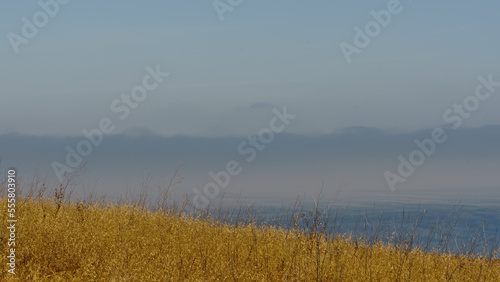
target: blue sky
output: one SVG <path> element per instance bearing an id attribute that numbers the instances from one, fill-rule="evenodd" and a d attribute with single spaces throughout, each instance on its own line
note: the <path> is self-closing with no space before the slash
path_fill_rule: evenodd
<path id="1" fill-rule="evenodd" d="M 2 62 L 0 92 L 3 98 L 10 102 L 0 104 L 3 119 L 8 118 L 11 122 L 0 127 L 0 133 L 15 132 L 38 135 L 78 136 L 82 129 L 95 126 L 100 118 L 110 115 L 109 104 L 123 93 L 127 92 L 143 78 L 145 66 L 158 64 L 172 75 L 125 121 L 118 125 L 118 132 L 135 127 L 145 127 L 165 136 L 181 135 L 222 137 L 227 136 L 246 136 L 260 127 L 267 117 L 251 105 L 267 104 L 279 107 L 286 105 L 301 117 L 286 130 L 298 134 L 326 134 L 348 126 L 364 126 L 408 131 L 437 126 L 443 123 L 441 116 L 446 109 L 473 92 L 479 75 L 500 76 L 500 38 L 496 36 L 500 21 L 497 14 L 500 4 L 496 1 L 471 2 L 467 1 L 401 1 L 403 12 L 392 16 L 391 22 L 348 65 L 339 47 L 341 41 L 352 44 L 356 26 L 363 28 L 372 18 L 369 11 L 387 9 L 387 1 L 244 1 L 220 21 L 211 1 L 90 1 L 70 1 L 25 45 L 21 45 L 19 54 L 15 54 L 7 37 L 8 32 L 21 33 L 22 17 L 31 18 L 40 8 L 36 1 L 10 1 L 2 4 L 0 58 Z M 466 126 L 500 124 L 500 98 L 492 97 L 468 120 Z"/>

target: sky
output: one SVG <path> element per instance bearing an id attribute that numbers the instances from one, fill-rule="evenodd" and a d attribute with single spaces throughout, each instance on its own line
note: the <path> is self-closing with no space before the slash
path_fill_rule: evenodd
<path id="1" fill-rule="evenodd" d="M 1 147 L 2 164 L 32 167 L 37 163 L 52 176 L 54 161 L 65 165 L 66 146 L 75 146 L 87 137 L 81 132 L 102 129 L 102 123 L 110 122 L 102 147 L 94 146 L 95 153 L 87 158 L 89 170 L 96 171 L 109 161 L 117 163 L 119 158 L 102 148 L 121 148 L 117 139 L 138 137 L 134 148 L 144 148 L 149 136 L 170 141 L 182 137 L 195 143 L 172 142 L 172 150 L 186 153 L 175 157 L 166 170 L 184 163 L 207 163 L 203 168 L 186 168 L 191 178 L 204 177 L 230 159 L 212 154 L 204 155 L 214 148 L 200 141 L 226 142 L 236 156 L 241 156 L 236 147 L 249 136 L 269 127 L 278 110 L 296 116 L 277 135 L 271 145 L 286 147 L 303 138 L 341 138 L 351 130 L 363 130 L 362 142 L 376 144 L 355 162 L 346 166 L 344 175 L 359 175 L 354 168 L 384 160 L 386 164 L 366 168 L 363 173 L 376 175 L 377 187 L 387 190 L 383 171 L 395 171 L 400 153 L 407 157 L 415 149 L 414 136 L 432 138 L 432 128 L 447 128 L 446 133 L 455 132 L 467 140 L 477 133 L 471 129 L 497 131 L 500 124 L 500 89 L 481 100 L 473 98 L 479 86 L 483 94 L 489 88 L 483 81 L 500 81 L 500 39 L 497 35 L 500 25 L 498 1 L 282 1 L 247 0 L 237 1 L 83 1 L 43 0 L 39 1 L 5 1 L 0 4 L 0 119 L 0 143 L 7 144 L 15 136 L 17 144 L 30 144 L 49 140 L 60 147 L 16 159 L 26 148 L 20 145 Z M 364 146 L 343 147 L 335 143 L 326 147 L 301 141 L 289 160 L 279 153 L 260 164 L 253 173 L 246 173 L 240 177 L 265 192 L 265 183 L 254 181 L 260 177 L 278 188 L 296 182 L 295 178 L 322 180 L 329 179 L 329 185 L 336 186 L 342 181 L 333 180 L 321 157 L 325 151 L 359 150 Z M 487 155 L 498 156 L 498 146 L 479 147 L 473 143 L 464 143 L 462 149 L 454 151 L 456 156 L 468 151 L 463 159 L 444 158 L 443 170 L 452 174 L 435 175 L 425 184 L 405 182 L 400 185 L 433 187 L 452 186 L 461 182 L 451 176 L 472 168 L 450 168 L 467 160 L 474 159 L 479 187 L 493 189 L 498 180 L 492 171 L 499 165 Z M 160 164 L 145 157 L 135 165 L 121 171 L 159 170 Z M 311 163 L 306 174 L 300 175 L 291 164 L 301 160 L 301 152 L 308 152 Z M 126 103 L 123 97 L 144 86 L 144 80 L 150 87 L 139 101 Z M 116 174 L 89 173 L 90 180 L 100 177 L 107 187 L 121 172 L 115 168 Z M 284 172 L 270 180 L 257 173 L 266 171 L 264 163 Z M 455 106 L 477 101 L 474 110 L 459 116 Z M 385 136 L 408 136 L 405 140 L 377 139 L 379 130 Z M 372 178 L 364 178 L 356 186 L 369 187 Z M 376 142 L 399 145 L 393 150 Z M 492 144 L 498 140 L 498 135 L 488 136 Z M 202 186 L 206 179 L 186 186 Z M 141 156 L 140 151 L 133 150 L 133 158 Z M 336 159 L 326 162 L 340 166 Z M 281 134 L 294 137 L 280 139 Z M 446 141 L 443 148 L 454 143 Z M 302 191 L 298 187 L 291 194 Z M 46 155 L 36 160 L 37 154 Z"/>
<path id="2" fill-rule="evenodd" d="M 119 125 L 118 131 L 140 126 L 166 136 L 184 135 L 195 136 L 245 136 L 255 131 L 263 121 L 262 114 L 255 105 L 287 106 L 301 117 L 286 131 L 301 134 L 326 134 L 345 127 L 362 126 L 409 131 L 437 126 L 442 123 L 442 113 L 449 107 L 473 92 L 479 75 L 500 75 L 500 39 L 496 35 L 500 22 L 496 13 L 500 5 L 497 1 L 483 1 L 479 4 L 468 1 L 400 1 L 401 9 L 360 54 L 353 54 L 351 63 L 347 63 L 339 46 L 342 41 L 352 45 L 356 27 L 362 28 L 374 18 L 369 11 L 387 10 L 388 1 L 244 1 L 220 19 L 211 1 L 109 1 L 105 3 L 74 1 L 59 6 L 59 11 L 29 42 L 18 46 L 19 54 L 15 53 L 7 35 L 11 32 L 22 36 L 23 17 L 30 19 L 42 8 L 35 1 L 10 1 L 2 4 L 0 54 L 2 63 L 0 93 L 9 102 L 0 104 L 0 112 L 10 120 L 0 128 L 0 133 L 18 132 L 23 134 L 70 136 L 80 135 L 82 129 L 94 126 L 100 118 L 110 115 L 110 103 L 124 93 L 129 93 L 145 74 L 145 67 L 158 65 L 172 75 L 148 96 L 126 121 Z M 468 122 L 468 126 L 500 124 L 499 99 L 490 99 Z"/>

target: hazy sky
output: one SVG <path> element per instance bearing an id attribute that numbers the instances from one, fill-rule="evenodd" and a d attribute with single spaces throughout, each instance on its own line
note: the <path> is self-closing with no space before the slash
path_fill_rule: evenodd
<path id="1" fill-rule="evenodd" d="M 17 167 L 21 176 L 31 177 L 34 167 L 57 184 L 58 177 L 86 161 L 88 168 L 84 183 L 112 195 L 123 195 L 126 190 L 139 187 L 143 173 L 148 170 L 157 182 L 182 164 L 185 179 L 179 192 L 196 195 L 196 188 L 209 198 L 211 184 L 215 181 L 210 172 L 228 171 L 232 160 L 237 162 L 242 172 L 233 177 L 225 192 L 263 197 L 274 196 L 282 197 L 317 191 L 323 184 L 330 196 L 340 187 L 355 199 L 373 200 L 373 193 L 384 199 L 408 194 L 409 199 L 471 199 L 471 194 L 498 203 L 500 124 L 500 28 L 500 1 L 448 1 L 400 0 L 367 1 L 227 0 L 185 1 L 93 1 L 41 0 L 37 1 L 3 1 L 0 5 L 0 154 L 2 169 Z M 102 140 L 86 137 L 84 133 L 98 130 L 107 131 Z M 252 144 L 248 136 L 258 134 L 261 145 Z M 408 173 L 408 160 L 416 170 Z"/>
<path id="2" fill-rule="evenodd" d="M 22 36 L 23 16 L 33 23 L 33 16 L 42 9 L 36 1 L 3 1 L 0 5 L 0 57 L 1 133 L 15 132 L 32 135 L 79 136 L 83 129 L 96 128 L 100 119 L 108 117 L 115 121 L 118 132 L 141 126 L 164 136 L 182 135 L 218 137 L 229 136 L 245 136 L 252 134 L 268 121 L 272 108 L 285 106 L 299 116 L 285 131 L 298 134 L 326 134 L 348 126 L 362 126 L 409 131 L 438 126 L 444 123 L 442 116 L 447 109 L 474 93 L 478 76 L 493 75 L 493 80 L 500 81 L 500 39 L 497 35 L 500 25 L 498 1 L 400 1 L 400 13 L 391 15 L 391 20 L 348 64 L 339 46 L 343 42 L 354 45 L 355 27 L 363 29 L 373 18 L 369 11 L 386 9 L 391 1 L 244 1 L 225 14 L 221 22 L 212 1 L 71 1 L 65 5 L 59 5 L 59 11 L 25 44 L 20 44 L 16 55 L 8 35 L 12 33 Z M 156 67 L 171 74 L 125 119 L 119 121 L 109 106 L 123 93 L 127 94 L 147 75 L 146 66 Z M 466 121 L 465 126 L 500 124 L 500 90 L 486 102 Z"/>

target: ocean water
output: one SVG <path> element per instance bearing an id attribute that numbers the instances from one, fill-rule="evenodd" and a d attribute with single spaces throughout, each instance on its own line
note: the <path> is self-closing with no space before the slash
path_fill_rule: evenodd
<path id="1" fill-rule="evenodd" d="M 344 202 L 336 202 L 320 201 L 318 205 L 318 218 L 321 223 L 318 227 L 326 234 L 334 236 L 350 234 L 355 238 L 362 239 L 370 244 L 380 240 L 389 243 L 396 245 L 400 244 L 405 245 L 409 244 L 413 247 L 418 247 L 426 252 L 436 251 L 440 253 L 449 253 L 487 257 L 500 248 L 500 208 L 495 199 L 488 202 L 470 198 L 466 201 L 440 200 L 417 202 L 414 198 L 398 199 L 382 199 L 371 198 L 371 203 L 369 200 Z M 235 224 L 248 223 L 249 213 L 257 224 L 277 226 L 287 229 L 294 225 L 294 217 L 296 226 L 309 234 L 316 211 L 316 204 L 314 200 L 302 198 L 300 204 L 294 209 L 294 198 L 253 197 L 245 199 L 245 204 L 229 204 L 230 208 L 221 210 L 215 206 L 207 208 L 206 213 L 212 213 L 213 217 Z"/>

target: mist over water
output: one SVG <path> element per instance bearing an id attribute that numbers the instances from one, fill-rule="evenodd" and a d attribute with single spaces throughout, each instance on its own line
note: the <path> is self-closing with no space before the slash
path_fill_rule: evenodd
<path id="1" fill-rule="evenodd" d="M 256 150 L 255 158 L 248 162 L 249 155 L 238 152 L 238 146 L 248 138 L 243 137 L 206 138 L 190 137 L 164 137 L 150 133 L 105 136 L 103 143 L 93 149 L 92 154 L 82 159 L 86 164 L 85 172 L 80 178 L 83 185 L 99 194 L 118 197 L 128 192 L 137 192 L 145 176 L 149 175 L 152 187 L 162 183 L 179 167 L 183 181 L 175 190 L 176 195 L 191 194 L 194 187 L 203 192 L 206 184 L 216 182 L 209 174 L 224 171 L 229 161 L 237 161 L 242 173 L 230 177 L 225 188 L 220 187 L 220 193 L 235 194 L 250 198 L 279 199 L 294 198 L 299 195 L 311 196 L 322 188 L 327 197 L 337 196 L 356 205 L 368 205 L 393 202 L 413 204 L 424 203 L 472 204 L 482 206 L 498 206 L 500 202 L 499 186 L 500 152 L 497 145 L 500 141 L 500 126 L 475 129 L 461 129 L 450 136 L 448 141 L 436 149 L 404 182 L 396 183 L 396 190 L 392 192 L 384 175 L 387 170 L 398 174 L 399 155 L 408 160 L 408 155 L 417 148 L 414 139 L 423 140 L 429 136 L 429 131 L 409 132 L 390 132 L 366 128 L 349 129 L 328 135 L 315 136 L 279 134 L 261 151 Z M 20 176 L 30 178 L 37 169 L 39 175 L 46 177 L 56 185 L 58 181 L 52 165 L 55 161 L 64 164 L 67 156 L 66 146 L 74 147 L 83 137 L 42 137 L 11 134 L 0 136 L 2 166 L 8 165 L 18 168 Z M 83 187 L 75 187 L 77 193 Z"/>

